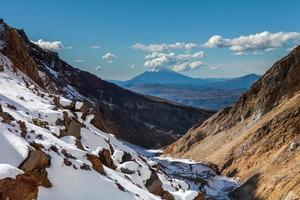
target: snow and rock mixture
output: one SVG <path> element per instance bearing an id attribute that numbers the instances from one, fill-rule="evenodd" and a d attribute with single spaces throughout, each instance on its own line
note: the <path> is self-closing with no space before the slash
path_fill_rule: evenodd
<path id="1" fill-rule="evenodd" d="M 168 175 L 168 170 L 163 170 L 158 162 L 137 153 L 131 148 L 119 141 L 112 135 L 104 132 L 95 127 L 91 122 L 95 116 L 87 113 L 86 102 L 75 102 L 62 97 L 45 92 L 22 72 L 12 69 L 10 60 L 0 53 L 0 65 L 4 67 L 0 74 L 0 187 L 0 197 L 6 199 L 40 199 L 44 200 L 57 199 L 72 200 L 91 199 L 179 199 L 191 200 L 204 198 L 203 193 L 197 188 L 189 186 L 187 182 Z"/>
<path id="2" fill-rule="evenodd" d="M 192 160 L 186 159 L 177 159 L 163 155 L 161 150 L 148 150 L 138 146 L 124 142 L 126 144 L 133 149 L 139 154 L 144 156 L 159 164 L 160 168 L 164 173 L 168 175 L 168 178 L 176 179 L 177 181 L 181 181 L 183 188 L 187 190 L 198 191 L 202 192 L 205 196 L 206 199 L 228 200 L 232 199 L 231 193 L 240 186 L 239 181 L 232 178 L 225 177 L 220 175 L 219 171 L 217 166 L 211 163 L 197 162 Z M 163 182 L 166 188 L 170 187 L 168 182 Z"/>

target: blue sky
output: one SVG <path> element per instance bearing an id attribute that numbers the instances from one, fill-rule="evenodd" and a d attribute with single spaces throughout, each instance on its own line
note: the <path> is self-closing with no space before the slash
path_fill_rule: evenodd
<path id="1" fill-rule="evenodd" d="M 24 29 L 32 41 L 44 40 L 38 44 L 42 44 L 46 49 L 51 43 L 62 58 L 74 66 L 92 72 L 105 79 L 111 79 L 126 80 L 151 68 L 167 67 L 193 77 L 232 77 L 252 73 L 262 74 L 279 58 L 288 53 L 287 49 L 299 43 L 300 45 L 300 28 L 299 17 L 300 1 L 284 0 L 253 0 L 249 1 L 193 0 L 94 0 L 79 1 L 73 0 L 28 0 L 24 1 L 14 0 L 1 0 L 0 15 L 6 22 L 15 27 Z M 59 41 L 56 48 L 52 41 Z M 240 38 L 243 34 L 245 38 Z"/>

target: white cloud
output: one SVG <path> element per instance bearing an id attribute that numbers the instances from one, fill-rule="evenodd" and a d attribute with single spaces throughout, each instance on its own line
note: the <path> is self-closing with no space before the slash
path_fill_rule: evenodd
<path id="1" fill-rule="evenodd" d="M 175 71 L 185 71 L 194 70 L 201 66 L 205 65 L 200 59 L 206 58 L 206 53 L 202 51 L 196 52 L 191 52 L 191 50 L 200 46 L 194 43 L 180 42 L 179 42 L 169 44 L 165 43 L 157 44 L 152 44 L 146 45 L 141 43 L 137 43 L 131 46 L 134 49 L 150 53 L 145 56 L 145 60 L 144 66 L 151 70 L 156 69 L 163 67 L 171 68 Z"/>
<path id="2" fill-rule="evenodd" d="M 179 42 L 175 42 L 177 43 L 169 44 L 164 43 L 158 44 L 152 44 L 146 45 L 141 43 L 137 43 L 131 46 L 133 49 L 138 50 L 139 50 L 147 52 L 164 52 L 168 50 L 173 50 L 177 49 L 180 50 L 190 50 L 197 47 L 197 44 L 193 43 Z"/>
<path id="3" fill-rule="evenodd" d="M 203 58 L 206 56 L 205 52 L 201 51 L 200 52 L 184 54 L 176 54 L 173 52 L 168 53 L 158 52 L 153 52 L 150 54 L 145 56 L 146 62 L 145 60 L 144 66 L 150 68 L 150 69 L 154 69 L 162 67 L 167 67 L 174 66 L 171 68 L 175 71 L 183 71 L 194 70 L 198 68 L 199 67 L 204 65 L 204 62 L 200 61 L 199 59 Z"/>
<path id="4" fill-rule="evenodd" d="M 190 69 L 193 70 L 197 69 L 197 68 L 202 66 L 206 66 L 207 64 L 202 61 L 194 61 L 196 62 L 191 62 L 189 65 Z"/>
<path id="5" fill-rule="evenodd" d="M 69 47 L 63 47 L 68 50 L 70 50 L 74 48 L 71 46 L 67 46 Z"/>
<path id="6" fill-rule="evenodd" d="M 203 46 L 209 48 L 228 48 L 234 52 L 238 55 L 246 54 L 247 52 L 256 53 L 263 51 L 269 51 L 288 46 L 295 43 L 300 41 L 300 32 L 281 32 L 273 33 L 266 31 L 263 32 L 254 34 L 246 36 L 241 36 L 236 38 L 228 39 L 224 38 L 219 35 L 212 36 Z"/>
<path id="7" fill-rule="evenodd" d="M 82 63 L 86 60 L 82 59 L 76 59 L 75 62 L 78 63 Z"/>
<path id="8" fill-rule="evenodd" d="M 170 49 L 179 49 L 186 50 L 190 50 L 197 47 L 198 46 L 194 43 L 178 42 L 177 42 L 173 44 L 169 44 L 168 47 Z"/>
<path id="9" fill-rule="evenodd" d="M 195 61 L 193 62 L 186 62 L 175 65 L 172 69 L 177 72 L 190 71 L 198 69 L 198 68 L 203 66 L 207 66 L 207 64 L 205 62 L 201 61 Z"/>
<path id="10" fill-rule="evenodd" d="M 145 58 L 148 59 L 143 65 L 149 68 L 153 68 L 162 67 L 168 65 L 175 64 L 176 62 L 176 58 L 174 53 L 169 53 L 153 52 L 153 53 L 146 56 Z"/>
<path id="11" fill-rule="evenodd" d="M 105 62 L 113 63 L 116 58 L 117 60 L 117 58 L 114 54 L 110 53 L 107 53 L 101 57 L 103 58 L 102 59 L 107 61 Z"/>
<path id="12" fill-rule="evenodd" d="M 99 49 L 101 47 L 98 45 L 94 45 L 89 47 L 91 48 L 89 49 Z"/>
<path id="13" fill-rule="evenodd" d="M 55 51 L 59 50 L 59 49 L 63 48 L 62 42 L 60 41 L 55 41 L 49 42 L 51 41 L 45 41 L 41 39 L 39 39 L 39 40 L 35 42 L 36 41 L 30 41 L 32 42 L 40 47 L 44 49 Z"/>

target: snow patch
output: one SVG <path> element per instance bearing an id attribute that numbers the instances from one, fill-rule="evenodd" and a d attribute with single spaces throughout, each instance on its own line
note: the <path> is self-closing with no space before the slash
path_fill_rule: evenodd
<path id="1" fill-rule="evenodd" d="M 13 166 L 6 164 L 0 164 L 0 180 L 7 178 L 10 178 L 15 179 L 17 175 L 22 174 L 23 172 L 23 171 Z"/>

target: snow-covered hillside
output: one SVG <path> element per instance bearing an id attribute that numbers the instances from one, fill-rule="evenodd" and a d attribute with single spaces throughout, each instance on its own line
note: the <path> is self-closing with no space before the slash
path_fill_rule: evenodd
<path id="1" fill-rule="evenodd" d="M 204 168 L 201 164 L 193 164 L 192 170 L 165 159 L 152 159 L 145 155 L 137 152 L 118 140 L 112 135 L 99 130 L 90 123 L 94 116 L 84 113 L 84 102 L 74 102 L 65 98 L 43 92 L 40 88 L 25 75 L 18 71 L 13 71 L 10 60 L 0 53 L 0 65 L 4 67 L 0 74 L 0 189 L 1 197 L 9 197 L 13 199 L 15 194 L 19 199 L 38 199 L 47 200 L 54 199 L 75 200 L 87 199 L 91 200 L 108 199 L 182 199 L 190 200 L 203 198 L 203 191 L 212 196 L 211 190 L 217 193 L 224 190 L 220 186 L 220 180 L 214 171 L 208 167 Z M 201 177 L 207 182 L 200 183 L 198 187 L 180 176 L 190 173 L 194 176 L 205 171 L 206 177 Z M 227 180 L 234 187 L 238 186 L 235 181 Z M 191 166 L 189 163 L 181 162 L 186 166 Z M 217 181 L 209 181 L 217 178 Z M 174 174 L 177 170 L 178 175 Z"/>

